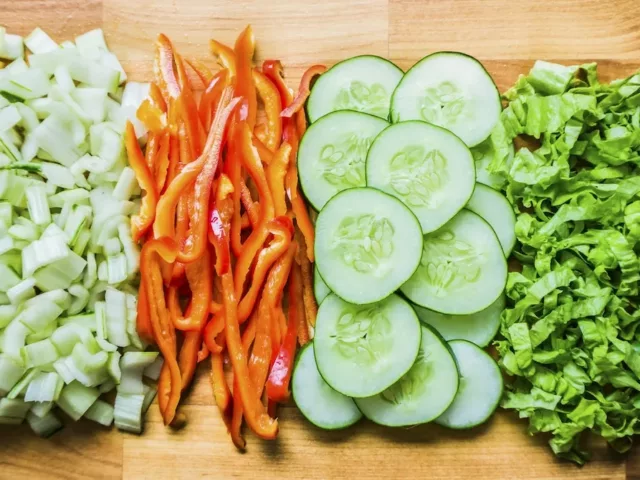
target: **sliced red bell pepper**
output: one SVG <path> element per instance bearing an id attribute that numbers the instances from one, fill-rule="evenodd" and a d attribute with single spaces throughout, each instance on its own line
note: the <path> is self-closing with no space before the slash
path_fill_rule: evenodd
<path id="1" fill-rule="evenodd" d="M 302 77 L 297 95 L 291 103 L 281 112 L 281 116 L 289 118 L 293 117 L 295 113 L 302 110 L 311 90 L 311 83 L 315 77 L 324 73 L 328 69 L 323 65 L 315 65 L 308 68 L 305 72 Z"/>

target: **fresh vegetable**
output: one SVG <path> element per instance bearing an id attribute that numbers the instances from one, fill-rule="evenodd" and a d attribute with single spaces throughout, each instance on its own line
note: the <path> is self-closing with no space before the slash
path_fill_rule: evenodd
<path id="1" fill-rule="evenodd" d="M 428 233 L 438 229 L 447 222 L 466 205 L 475 189 L 475 171 L 472 155 L 464 143 L 449 131 L 431 124 L 417 120 L 393 124 L 377 136 L 367 154 L 366 167 L 366 185 L 378 189 L 396 197 L 408 206 L 420 221 L 423 233 Z"/>
<path id="2" fill-rule="evenodd" d="M 178 415 L 179 402 L 194 376 L 196 364 L 211 355 L 213 396 L 236 447 L 245 449 L 242 427 L 243 420 L 260 439 L 275 439 L 279 427 L 275 412 L 277 403 L 287 402 L 297 347 L 308 342 L 317 307 L 313 294 L 314 231 L 303 197 L 298 193 L 297 150 L 306 122 L 297 105 L 305 102 L 309 79 L 303 79 L 296 102 L 284 84 L 280 62 L 268 61 L 260 72 L 251 65 L 256 42 L 250 26 L 239 35 L 233 49 L 213 40 L 210 47 L 223 68 L 214 75 L 204 63 L 182 59 L 166 36 L 158 36 L 155 80 L 150 89 L 157 96 L 137 111 L 150 131 L 145 152 L 138 151 L 133 141 L 128 153 L 136 159 L 134 171 L 145 191 L 138 238 L 143 243 L 141 255 L 141 291 L 138 306 L 138 332 L 160 348 L 164 358 L 158 384 L 158 403 L 165 424 L 179 427 L 184 416 Z M 136 429 L 126 414 L 138 406 L 132 397 L 121 415 L 127 428 Z M 225 363 L 229 364 L 233 377 L 230 390 L 225 377 Z M 204 84 L 204 92 L 187 72 L 190 67 Z M 282 302 L 288 284 L 288 302 Z"/>
<path id="3" fill-rule="evenodd" d="M 293 397 L 299 409 L 310 422 L 324 429 L 334 430 L 348 427 L 356 423 L 361 418 L 362 414 L 352 399 L 336 391 L 329 386 L 320 375 L 316 366 L 313 343 L 310 343 L 301 349 L 296 362 L 296 367 L 292 382 Z"/>
<path id="4" fill-rule="evenodd" d="M 448 129 L 470 147 L 478 145 L 487 138 L 498 121 L 502 108 L 499 93 L 491 77 L 479 61 L 465 54 L 454 52 L 437 52 L 426 57 L 418 62 L 405 74 L 395 90 L 391 102 L 391 119 L 394 123 L 410 120 L 422 120 Z"/>
<path id="5" fill-rule="evenodd" d="M 477 184 L 472 196 L 467 204 L 466 208 L 482 217 L 492 228 L 496 234 L 501 245 L 505 256 L 508 257 L 513 249 L 516 241 L 515 226 L 515 215 L 512 207 L 508 200 L 499 192 L 481 184 Z"/>
<path id="6" fill-rule="evenodd" d="M 344 191 L 332 198 L 320 212 L 316 222 L 316 244 L 317 268 L 328 287 L 343 299 L 352 303 L 365 304 L 382 300 L 390 295 L 412 276 L 418 267 L 423 249 L 423 240 L 420 225 L 414 214 L 397 198 L 372 188 L 353 188 Z"/>
<path id="7" fill-rule="evenodd" d="M 59 408 L 75 421 L 84 416 L 102 424 L 140 432 L 144 413 L 142 405 L 134 409 L 126 407 L 126 395 L 145 395 L 142 377 L 145 360 L 158 354 L 142 352 L 146 345 L 136 331 L 136 292 L 139 252 L 134 240 L 138 234 L 136 218 L 143 218 L 152 193 L 147 184 L 138 182 L 125 154 L 125 123 L 131 121 L 127 144 L 134 168 L 145 167 L 144 158 L 135 163 L 139 140 L 147 131 L 136 118 L 136 110 L 147 95 L 148 85 L 128 82 L 116 57 L 107 49 L 101 29 L 89 32 L 60 47 L 42 29 L 36 29 L 24 39 L 0 30 L 0 56 L 14 61 L 0 71 L 0 198 L 2 259 L 0 263 L 0 290 L 4 299 L 0 312 L 0 423 L 19 423 L 25 420 L 37 434 L 48 437 L 63 427 L 53 409 Z M 116 408 L 98 398 L 117 386 Z M 31 52 L 25 63 L 24 46 Z M 140 186 L 147 191 L 140 201 Z"/>
<path id="8" fill-rule="evenodd" d="M 353 397 L 366 397 L 375 395 L 393 384 L 409 370 L 414 363 L 419 352 L 421 333 L 417 316 L 409 304 L 398 296 L 392 295 L 377 303 L 365 305 L 355 305 L 346 302 L 334 294 L 330 294 L 320 306 L 315 332 L 314 347 L 316 361 L 320 374 L 331 387 L 343 394 Z"/>
<path id="9" fill-rule="evenodd" d="M 637 100 L 640 93 L 640 78 L 638 74 L 608 84 L 599 82 L 595 63 L 569 67 L 537 61 L 528 76 L 522 76 L 503 97 L 509 102 L 491 136 L 494 154 L 489 170 L 505 179 L 505 192 L 517 209 L 516 234 L 518 242 L 513 254 L 522 268 L 509 274 L 507 286 L 508 306 L 502 317 L 501 339 L 496 343 L 503 371 L 516 378 L 508 384 L 502 407 L 517 410 L 521 418 L 529 418 L 529 432 L 551 434 L 550 445 L 556 454 L 582 464 L 590 455 L 582 441 L 589 432 L 601 436 L 618 452 L 630 450 L 633 435 L 638 433 L 640 377 L 637 329 L 639 325 L 638 304 L 638 195 L 640 183 L 637 166 L 638 111 Z M 510 158 L 510 146 L 516 136 L 527 143 Z"/>
<path id="10" fill-rule="evenodd" d="M 464 383 L 464 376 L 459 380 L 456 361 L 445 343 L 439 335 L 428 327 L 422 325 L 420 349 L 417 357 L 410 370 L 396 382 L 378 394 L 367 398 L 355 398 L 356 404 L 366 417 L 379 424 L 389 426 L 407 426 L 429 422 L 439 417 L 454 400 L 460 382 Z"/>
<path id="11" fill-rule="evenodd" d="M 362 55 L 345 60 L 334 65 L 329 71 L 318 78 L 311 92 L 307 106 L 307 113 L 311 122 L 315 122 L 321 117 L 333 111 L 342 110 L 353 110 L 374 115 L 386 120 L 389 118 L 389 112 L 391 96 L 403 76 L 402 70 L 388 60 L 373 55 Z"/>
<path id="12" fill-rule="evenodd" d="M 460 373 L 460 385 L 453 402 L 440 417 L 435 420 L 438 424 L 451 428 L 460 429 L 471 428 L 485 422 L 497 408 L 503 393 L 503 381 L 501 372 L 495 361 L 484 351 L 477 346 L 465 340 L 451 340 L 449 345 L 455 357 Z"/>

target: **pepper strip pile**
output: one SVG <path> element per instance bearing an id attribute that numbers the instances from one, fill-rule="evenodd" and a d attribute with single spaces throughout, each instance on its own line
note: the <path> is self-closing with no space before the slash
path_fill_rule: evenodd
<path id="1" fill-rule="evenodd" d="M 252 65 L 256 39 L 250 26 L 244 29 L 232 48 L 212 39 L 209 47 L 218 64 L 213 68 L 197 60 L 184 60 L 164 34 L 157 38 L 153 81 L 148 99 L 143 102 L 136 115 L 149 131 L 144 151 L 138 143 L 131 125 L 127 126 L 127 148 L 130 164 L 144 193 L 139 214 L 132 218 L 132 230 L 135 240 L 142 243 L 137 327 L 142 338 L 156 345 L 165 359 L 158 383 L 158 401 L 164 424 L 177 427 L 185 422 L 177 413 L 179 402 L 197 374 L 197 365 L 210 357 L 212 396 L 236 446 L 244 450 L 243 421 L 261 439 L 274 439 L 278 433 L 277 404 L 289 400 L 289 386 L 297 348 L 311 339 L 317 308 L 312 289 L 314 230 L 307 205 L 299 191 L 296 160 L 299 142 L 307 127 L 303 109 L 313 78 L 327 70 L 322 66 L 314 66 L 305 73 L 295 97 L 284 81 L 282 64 L 276 60 L 266 60 L 260 69 Z"/>

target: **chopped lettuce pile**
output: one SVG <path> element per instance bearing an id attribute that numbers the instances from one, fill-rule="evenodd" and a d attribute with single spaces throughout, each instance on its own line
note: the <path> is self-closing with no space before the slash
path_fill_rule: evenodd
<path id="1" fill-rule="evenodd" d="M 143 352 L 145 346 L 136 333 L 138 247 L 131 238 L 129 217 L 138 207 L 140 192 L 133 170 L 127 166 L 123 137 L 126 120 L 133 120 L 140 137 L 146 133 L 135 112 L 148 91 L 148 85 L 128 83 L 116 56 L 108 50 L 101 30 L 95 30 L 59 45 L 39 28 L 24 39 L 0 29 L 0 57 L 6 65 L 0 71 L 0 424 L 18 424 L 26 420 L 36 433 L 47 437 L 63 426 L 57 414 L 60 409 L 75 421 L 82 417 L 130 431 L 140 432 L 143 413 L 155 396 L 155 388 L 142 383 L 143 374 L 157 378 L 159 361 L 155 352 Z M 114 406 L 99 398 L 111 390 L 118 391 Z"/>
<path id="2" fill-rule="evenodd" d="M 598 82 L 595 64 L 568 67 L 538 61 L 527 77 L 523 75 L 503 97 L 509 102 L 491 138 L 495 156 L 487 169 L 503 181 L 503 189 L 517 210 L 516 234 L 519 242 L 514 253 L 523 270 L 510 273 L 507 286 L 509 306 L 502 315 L 501 338 L 496 344 L 504 371 L 514 377 L 502 403 L 504 408 L 517 410 L 521 418 L 528 418 L 530 433 L 549 432 L 550 446 L 556 454 L 582 464 L 590 457 L 582 443 L 588 431 L 605 438 L 617 452 L 630 450 L 633 435 L 640 432 L 640 329 L 639 293 L 640 211 L 640 73 L 608 84 Z M 513 155 L 511 144 L 515 138 L 528 145 Z"/>

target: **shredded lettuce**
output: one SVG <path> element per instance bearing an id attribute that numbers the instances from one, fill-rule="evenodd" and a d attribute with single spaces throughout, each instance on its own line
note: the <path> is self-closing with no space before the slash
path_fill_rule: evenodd
<path id="1" fill-rule="evenodd" d="M 496 343 L 502 369 L 516 379 L 509 384 L 502 407 L 517 410 L 521 418 L 528 418 L 530 433 L 545 432 L 551 434 L 550 446 L 556 454 L 582 465 L 590 456 L 582 441 L 588 431 L 605 439 L 615 451 L 629 451 L 633 435 L 640 432 L 640 319 L 638 282 L 640 271 L 640 73 L 608 84 L 598 82 L 595 64 L 568 67 L 537 61 L 528 76 L 522 76 L 503 97 L 509 102 L 489 140 L 494 154 L 487 171 L 505 180 L 504 191 L 519 212 L 516 225 L 518 244 L 514 253 L 523 270 L 510 273 L 507 286 L 508 306 L 502 316 L 501 337 Z M 517 136 L 524 145 L 511 158 L 510 149 Z"/>

